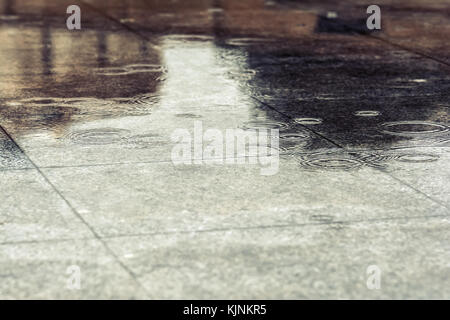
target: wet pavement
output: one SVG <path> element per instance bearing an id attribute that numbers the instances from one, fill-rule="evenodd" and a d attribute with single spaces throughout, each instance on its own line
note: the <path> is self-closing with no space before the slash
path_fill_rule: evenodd
<path id="1" fill-rule="evenodd" d="M 373 32 L 366 29 L 366 7 L 374 3 L 363 0 L 335 1 L 192 0 L 188 1 L 136 0 L 84 1 L 0 0 L 0 298 L 7 298 L 246 299 L 450 298 L 450 195 L 450 116 L 450 4 L 449 0 L 378 1 L 382 15 L 382 30 Z M 216 164 L 201 154 L 192 165 L 174 165 L 172 134 L 181 128 L 191 131 L 201 122 L 203 129 L 279 129 L 279 169 L 275 175 L 262 175 L 260 167 L 249 162 L 233 164 L 242 154 L 220 154 Z M 66 7 L 79 4 L 82 14 L 82 30 L 69 31 L 66 27 Z M 372 291 L 367 285 L 367 267 L 375 265 L 381 270 L 381 287 Z M 67 287 L 69 266 L 81 268 L 81 289 Z"/>

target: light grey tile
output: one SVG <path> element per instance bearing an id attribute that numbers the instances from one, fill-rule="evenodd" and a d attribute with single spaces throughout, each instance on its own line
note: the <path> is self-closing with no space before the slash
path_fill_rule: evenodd
<path id="1" fill-rule="evenodd" d="M 369 167 L 358 167 L 347 170 L 312 170 L 302 167 L 295 158 L 280 159 L 279 172 L 272 176 L 262 176 L 259 165 L 190 165 L 175 166 L 171 163 L 120 165 L 49 169 L 43 171 L 87 222 L 103 235 L 133 234 L 226 228 L 322 223 L 332 221 L 353 221 L 422 216 L 448 215 L 447 209 L 385 174 Z"/>
<path id="2" fill-rule="evenodd" d="M 143 289 L 128 272 L 123 269 L 112 257 L 98 240 L 47 242 L 0 245 L 0 298 L 5 299 L 141 299 L 146 297 Z M 79 289 L 73 289 L 77 283 L 73 276 L 80 275 Z M 79 267 L 79 269 L 67 269 L 73 266 Z"/>
<path id="3" fill-rule="evenodd" d="M 8 242 L 27 241 L 33 241 L 53 239 L 70 239 L 86 237 L 92 237 L 92 233 L 89 230 L 73 212 L 67 204 L 52 188 L 36 170 L 31 169 L 29 170 L 22 170 L 0 171 L 1 196 L 0 207 L 0 243 Z"/>
<path id="4" fill-rule="evenodd" d="M 410 219 L 412 220 L 331 225 L 208 232 L 132 237 L 122 237 L 108 240 L 109 244 L 126 265 L 130 267 L 144 284 L 152 298 L 181 299 L 361 299 L 448 299 L 450 295 L 450 284 L 448 274 L 450 270 L 449 237 L 450 220 L 446 219 Z M 380 289 L 369 290 L 367 284 L 370 274 L 366 270 L 374 264 L 381 271 Z"/>

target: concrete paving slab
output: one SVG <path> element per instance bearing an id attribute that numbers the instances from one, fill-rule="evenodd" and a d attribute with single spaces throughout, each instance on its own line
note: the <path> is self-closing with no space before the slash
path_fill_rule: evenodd
<path id="1" fill-rule="evenodd" d="M 0 244 L 0 295 L 1 299 L 135 299 L 142 299 L 146 298 L 145 290 L 111 255 L 98 240 L 80 240 L 76 241 L 41 242 L 14 244 Z"/>
<path id="2" fill-rule="evenodd" d="M 133 270 L 144 285 L 152 298 L 181 299 L 188 297 L 198 299 L 447 299 L 450 295 L 448 274 L 449 270 L 449 219 L 419 219 L 406 221 L 391 221 L 337 225 L 329 224 L 314 226 L 244 230 L 234 230 L 181 234 L 159 235 L 144 237 L 123 237 L 107 240 L 109 244 L 123 262 Z M 380 289 L 370 290 L 372 268 L 367 274 L 368 266 L 375 266 L 380 272 Z"/>
<path id="3" fill-rule="evenodd" d="M 42 169 L 56 187 L 89 224 L 102 236 L 188 231 L 229 228 L 240 228 L 312 223 L 320 223 L 323 219 L 335 221 L 352 221 L 447 215 L 448 209 L 376 169 L 367 166 L 361 161 L 350 155 L 330 156 L 326 154 L 317 158 L 305 157 L 302 164 L 297 157 L 281 159 L 278 173 L 272 176 L 262 176 L 259 164 L 232 165 L 208 164 L 175 166 L 171 163 L 139 164 Z"/>
<path id="4" fill-rule="evenodd" d="M 2 187 L 2 201 L 0 201 L 0 243 L 11 243 L 25 241 L 38 241 L 54 239 L 75 239 L 93 236 L 89 229 L 82 222 L 72 211 L 68 205 L 39 173 L 33 169 L 26 170 L 16 170 L 0 171 L 0 183 Z"/>

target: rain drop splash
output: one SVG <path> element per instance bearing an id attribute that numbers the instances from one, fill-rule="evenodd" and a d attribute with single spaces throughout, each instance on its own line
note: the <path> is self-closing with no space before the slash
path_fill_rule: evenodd
<path id="1" fill-rule="evenodd" d="M 440 157 L 438 155 L 430 154 L 403 154 L 405 155 L 400 155 L 395 159 L 398 161 L 403 162 L 414 163 L 433 162 L 438 161 Z"/>
<path id="2" fill-rule="evenodd" d="M 357 169 L 365 165 L 361 160 L 360 160 L 349 154 L 333 152 L 326 152 L 324 153 L 307 154 L 298 156 L 297 159 L 301 166 L 306 168 L 313 169 L 340 170 L 348 170 Z"/>
<path id="3" fill-rule="evenodd" d="M 353 114 L 356 116 L 361 117 L 376 117 L 380 115 L 381 113 L 381 112 L 373 110 L 360 110 L 362 111 L 357 111 Z"/>
<path id="4" fill-rule="evenodd" d="M 255 121 L 250 121 L 245 123 L 242 127 L 242 129 L 256 129 L 254 130 L 263 129 L 276 129 L 283 130 L 288 128 L 289 126 L 288 124 L 281 122 L 269 120 L 253 120 Z"/>
<path id="5" fill-rule="evenodd" d="M 449 130 L 448 126 L 443 124 L 423 121 L 399 121 L 397 122 L 389 122 L 381 124 L 380 131 L 383 133 L 399 136 L 412 136 L 429 135 L 443 133 Z"/>
<path id="6" fill-rule="evenodd" d="M 129 131 L 124 129 L 108 128 L 100 128 L 94 129 L 75 131 L 70 133 L 65 138 L 76 144 L 85 145 L 103 145 L 120 143 L 122 139 L 126 137 L 129 133 Z"/>
<path id="7" fill-rule="evenodd" d="M 302 125 L 317 125 L 322 123 L 323 121 L 322 119 L 318 118 L 297 118 L 293 120 L 295 121 L 295 122 Z"/>
<path id="8" fill-rule="evenodd" d="M 291 153 L 299 152 L 304 151 L 305 148 L 309 145 L 310 141 L 310 136 L 306 134 L 292 133 L 288 133 L 290 134 L 281 134 L 279 138 L 280 140 L 280 150 L 284 152 Z"/>

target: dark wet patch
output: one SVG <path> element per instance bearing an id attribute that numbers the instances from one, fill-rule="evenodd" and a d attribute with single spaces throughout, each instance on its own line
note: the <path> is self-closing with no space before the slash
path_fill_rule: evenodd
<path id="1" fill-rule="evenodd" d="M 351 34 L 357 33 L 364 34 L 368 34 L 374 31 L 368 29 L 366 23 L 367 18 L 353 19 L 344 19 L 337 17 L 331 18 L 324 16 L 318 16 L 317 25 L 316 23 L 315 32 L 320 33 L 328 33 Z"/>

